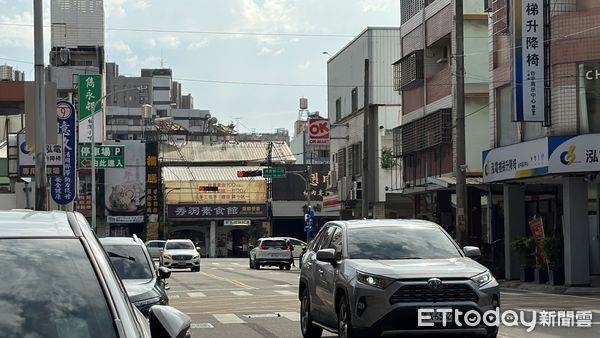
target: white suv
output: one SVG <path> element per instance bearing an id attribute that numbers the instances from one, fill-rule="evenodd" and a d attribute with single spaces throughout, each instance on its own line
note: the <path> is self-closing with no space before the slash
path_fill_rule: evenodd
<path id="1" fill-rule="evenodd" d="M 169 268 L 189 268 L 193 271 L 200 272 L 200 259 L 199 248 L 196 248 L 191 240 L 187 239 L 175 239 L 166 241 L 160 260 L 162 265 Z"/>
<path id="2" fill-rule="evenodd" d="M 285 269 L 290 271 L 293 260 L 291 251 L 290 251 L 285 238 L 263 238 L 258 239 L 254 247 L 250 252 L 249 263 L 250 268 L 258 269 L 262 266 L 278 266 L 281 270 Z"/>

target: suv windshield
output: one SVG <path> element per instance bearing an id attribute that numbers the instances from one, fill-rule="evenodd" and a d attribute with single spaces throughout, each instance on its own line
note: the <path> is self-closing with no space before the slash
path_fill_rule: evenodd
<path id="1" fill-rule="evenodd" d="M 2 274 L 0 285 L 0 331 L 2 336 L 13 337 L 47 337 L 51 338 L 76 337 L 116 337 L 113 320 L 97 278 L 89 260 L 79 240 L 75 239 L 0 239 L 0 255 L 3 259 Z"/>
<path id="2" fill-rule="evenodd" d="M 381 227 L 350 228 L 348 232 L 348 252 L 349 258 L 356 259 L 376 259 L 381 260 L 404 259 L 430 259 L 459 258 L 461 255 L 457 248 L 441 229 L 433 227 L 405 226 L 390 227 Z"/>
<path id="3" fill-rule="evenodd" d="M 152 279 L 153 275 L 151 267 L 145 255 L 141 246 L 137 245 L 108 245 L 103 245 L 111 260 L 119 277 L 122 279 Z"/>
<path id="4" fill-rule="evenodd" d="M 261 244 L 262 248 L 265 249 L 272 249 L 270 248 L 278 249 L 282 249 L 286 250 L 287 249 L 287 245 L 285 241 L 281 240 L 263 240 Z"/>
<path id="5" fill-rule="evenodd" d="M 190 249 L 194 250 L 195 248 L 192 243 L 188 242 L 167 242 L 166 247 L 167 250 L 189 249 Z"/>

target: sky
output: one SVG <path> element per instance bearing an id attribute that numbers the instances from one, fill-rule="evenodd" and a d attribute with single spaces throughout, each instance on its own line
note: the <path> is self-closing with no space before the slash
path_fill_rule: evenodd
<path id="1" fill-rule="evenodd" d="M 277 128 L 291 129 L 298 116 L 298 102 L 300 97 L 309 98 L 309 111 L 327 115 L 327 60 L 368 26 L 380 27 L 399 26 L 399 0 L 104 0 L 105 7 L 106 47 L 106 61 L 119 63 L 121 75 L 139 76 L 141 68 L 160 68 L 162 63 L 165 67 L 172 68 L 174 80 L 181 82 L 184 94 L 192 93 L 195 108 L 208 110 L 225 125 L 239 118 L 240 132 L 271 132 Z M 10 64 L 25 72 L 26 80 L 33 80 L 33 0 L 0 0 L 0 64 Z M 44 0 L 44 9 L 46 64 L 50 45 L 50 0 Z"/>

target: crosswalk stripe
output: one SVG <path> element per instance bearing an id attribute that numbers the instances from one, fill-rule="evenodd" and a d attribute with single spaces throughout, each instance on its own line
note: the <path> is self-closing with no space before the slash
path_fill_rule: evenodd
<path id="1" fill-rule="evenodd" d="M 188 296 L 191 297 L 206 297 L 206 295 L 204 293 L 200 292 L 192 292 L 188 293 Z"/>
<path id="2" fill-rule="evenodd" d="M 232 263 L 232 265 L 235 265 L 239 266 L 241 264 L 239 263 L 234 263 L 236 262 Z"/>
<path id="3" fill-rule="evenodd" d="M 221 264 L 217 262 L 213 262 L 210 264 L 215 265 L 219 265 Z"/>
<path id="4" fill-rule="evenodd" d="M 221 323 L 224 324 L 242 324 L 247 323 L 234 314 L 213 314 L 213 317 Z"/>
<path id="5" fill-rule="evenodd" d="M 283 317 L 284 317 L 292 321 L 298 322 L 299 320 L 300 322 L 300 314 L 297 312 L 280 312 L 279 314 Z"/>
<path id="6" fill-rule="evenodd" d="M 233 271 L 234 269 L 235 268 L 228 267 L 224 269 L 229 270 Z"/>
<path id="7" fill-rule="evenodd" d="M 229 292 L 237 296 L 251 296 L 253 295 L 245 291 L 231 291 Z"/>
<path id="8" fill-rule="evenodd" d="M 273 291 L 277 293 L 278 293 L 282 295 L 296 295 L 296 293 L 288 290 L 276 290 L 278 291 Z"/>

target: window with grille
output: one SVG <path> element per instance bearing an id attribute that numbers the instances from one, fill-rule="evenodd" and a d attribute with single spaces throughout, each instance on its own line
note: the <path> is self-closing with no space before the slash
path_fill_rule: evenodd
<path id="1" fill-rule="evenodd" d="M 400 155 L 410 154 L 419 151 L 427 149 L 442 144 L 450 144 L 452 141 L 452 109 L 441 109 L 424 117 L 394 129 L 394 150 L 395 154 Z"/>
<path id="2" fill-rule="evenodd" d="M 424 65 L 423 50 L 416 50 L 406 56 L 399 61 L 399 84 L 400 90 L 407 90 L 419 85 L 423 82 L 424 72 Z"/>
<path id="3" fill-rule="evenodd" d="M 401 24 L 405 23 L 418 13 L 424 6 L 425 0 L 401 0 L 400 6 L 401 8 Z M 433 0 L 427 0 L 429 4 Z"/>
<path id="4" fill-rule="evenodd" d="M 344 148 L 345 149 L 340 149 L 337 154 L 337 164 L 338 166 L 337 171 L 339 175 L 340 178 L 346 176 L 346 167 L 347 163 L 346 156 L 346 149 Z"/>
<path id="5" fill-rule="evenodd" d="M 336 113 L 336 121 L 338 121 L 342 118 L 341 103 L 341 98 L 338 98 L 336 101 L 336 107 L 335 105 Z"/>

